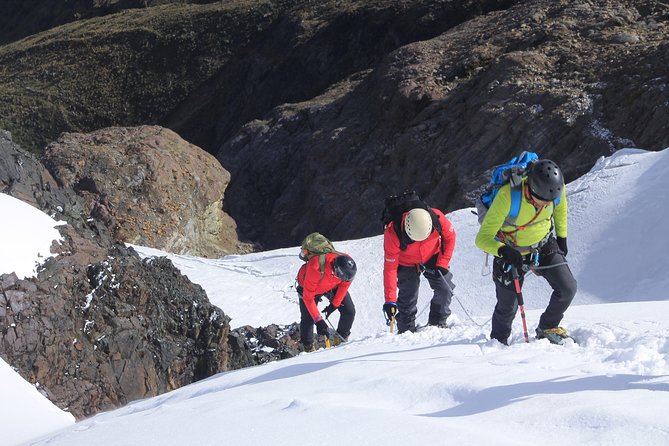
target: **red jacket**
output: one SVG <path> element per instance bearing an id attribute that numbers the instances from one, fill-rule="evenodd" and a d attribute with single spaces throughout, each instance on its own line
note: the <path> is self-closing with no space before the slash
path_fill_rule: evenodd
<path id="1" fill-rule="evenodd" d="M 440 221 L 442 228 L 441 235 L 435 230 L 423 241 L 410 243 L 405 250 L 400 250 L 400 242 L 392 223 L 388 224 L 384 232 L 384 297 L 386 302 L 397 302 L 397 274 L 398 266 L 414 266 L 425 263 L 436 254 L 438 254 L 436 266 L 448 269 L 455 245 L 456 234 L 453 226 L 440 210 L 433 208 Z"/>
<path id="2" fill-rule="evenodd" d="M 322 277 L 319 265 L 319 256 L 314 256 L 298 270 L 297 281 L 303 288 L 302 297 L 305 305 L 315 322 L 322 319 L 315 301 L 316 296 L 326 293 L 337 287 L 336 293 L 331 303 L 336 307 L 340 306 L 350 286 L 351 282 L 345 282 L 336 277 L 333 270 L 333 260 L 341 254 L 330 253 L 326 255 L 326 260 L 324 270 Z"/>

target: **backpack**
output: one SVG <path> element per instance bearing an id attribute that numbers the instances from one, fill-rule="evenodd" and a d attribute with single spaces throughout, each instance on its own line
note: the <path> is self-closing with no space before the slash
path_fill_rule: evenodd
<path id="1" fill-rule="evenodd" d="M 442 227 L 439 218 L 429 205 L 423 201 L 415 191 L 406 191 L 401 194 L 389 196 L 385 200 L 381 220 L 382 220 L 384 229 L 392 222 L 394 230 L 400 241 L 400 249 L 404 251 L 411 242 L 403 233 L 402 228 L 402 216 L 411 209 L 420 208 L 427 210 L 430 214 L 432 219 L 433 229 L 441 235 Z M 443 245 L 441 248 L 443 253 Z"/>
<path id="2" fill-rule="evenodd" d="M 513 158 L 505 164 L 498 166 L 493 170 L 490 182 L 483 192 L 477 199 L 475 204 L 479 225 L 483 222 L 486 214 L 500 188 L 507 183 L 511 185 L 511 204 L 509 213 L 505 221 L 509 225 L 515 225 L 516 220 L 520 209 L 522 198 L 522 192 L 521 188 L 522 180 L 526 175 L 531 165 L 539 159 L 538 155 L 533 152 L 524 151 L 518 156 Z M 561 197 L 559 196 L 554 201 L 554 206 L 557 206 Z"/>
<path id="3" fill-rule="evenodd" d="M 301 247 L 300 258 L 306 262 L 315 256 L 319 256 L 319 266 L 321 273 L 321 277 L 323 277 L 325 268 L 326 258 L 326 254 L 333 253 L 342 254 L 335 250 L 334 246 L 331 241 L 321 234 L 317 232 L 315 232 L 308 235 L 302 242 Z"/>

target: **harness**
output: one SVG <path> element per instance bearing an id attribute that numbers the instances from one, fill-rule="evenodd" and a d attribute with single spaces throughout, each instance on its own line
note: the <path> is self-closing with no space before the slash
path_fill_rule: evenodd
<path id="1" fill-rule="evenodd" d="M 547 205 L 544 205 L 537 209 L 533 217 L 525 224 L 518 226 L 510 224 L 516 228 L 509 232 L 498 231 L 495 238 L 506 245 L 512 247 L 520 252 L 527 251 L 529 256 L 530 263 L 529 261 L 530 268 L 537 268 L 539 263 L 539 253 L 542 247 L 547 243 L 552 232 L 553 226 L 552 220 L 554 216 L 551 216 L 551 229 L 543 239 L 531 245 L 525 246 L 518 246 L 517 239 L 517 233 L 538 223 L 536 220 Z M 526 198 L 531 199 L 526 188 L 524 191 Z M 518 204 L 516 212 L 517 212 L 520 206 Z"/>

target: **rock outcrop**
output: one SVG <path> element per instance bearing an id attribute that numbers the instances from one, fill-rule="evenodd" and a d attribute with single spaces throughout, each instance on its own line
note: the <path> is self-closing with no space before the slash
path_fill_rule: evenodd
<path id="1" fill-rule="evenodd" d="M 152 247 L 170 252 L 216 258 L 228 253 L 238 253 L 250 250 L 249 246 L 240 242 L 237 236 L 235 223 L 223 210 L 223 197 L 229 181 L 229 174 L 212 156 L 182 139 L 173 131 L 155 126 L 144 126 L 133 128 L 106 128 L 87 134 L 65 133 L 45 149 L 42 161 L 62 187 L 75 191 L 84 198 L 86 211 L 107 225 L 117 239 L 130 243 Z"/>
<path id="2" fill-rule="evenodd" d="M 100 250 L 71 233 L 65 246 L 69 253 L 48 261 L 35 280 L 17 280 L 15 275 L 2 276 L 0 300 L 0 315 L 4 323 L 0 335 L 0 353 L 30 382 L 34 383 L 51 401 L 80 418 L 121 406 L 130 401 L 157 395 L 230 368 L 228 342 L 229 321 L 221 310 L 211 305 L 202 289 L 192 284 L 167 259 L 141 260 L 137 254 L 130 254 L 120 245 L 109 251 L 109 257 L 85 267 L 81 262 L 87 248 L 94 252 Z"/>
<path id="3" fill-rule="evenodd" d="M 210 304 L 202 288 L 192 283 L 165 258 L 141 259 L 133 250 L 116 241 L 109 226 L 104 220 L 88 217 L 88 194 L 61 186 L 35 157 L 14 144 L 9 133 L 2 131 L 0 135 L 0 191 L 21 199 L 69 223 L 59 227 L 63 240 L 52 257 L 46 260 L 35 278 L 20 280 L 13 274 L 0 275 L 0 356 L 53 402 L 79 418 L 121 406 L 133 400 L 154 396 L 220 372 L 292 356 L 299 352 L 295 327 L 244 328 L 231 332 L 228 318 L 222 310 Z M 133 178 L 138 169 L 128 169 L 128 175 Z M 2 218 L 13 218 L 5 212 Z"/>

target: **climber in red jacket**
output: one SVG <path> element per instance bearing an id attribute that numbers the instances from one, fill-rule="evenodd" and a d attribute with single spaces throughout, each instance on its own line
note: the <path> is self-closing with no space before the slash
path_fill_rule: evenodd
<path id="1" fill-rule="evenodd" d="M 386 227 L 384 233 L 384 302 L 383 309 L 389 319 L 396 318 L 398 333 L 416 330 L 415 322 L 417 311 L 418 294 L 421 272 L 425 277 L 434 292 L 429 311 L 428 324 L 447 329 L 447 318 L 451 315 L 450 306 L 454 286 L 449 266 L 455 245 L 456 237 L 455 231 L 451 223 L 440 210 L 433 208 L 414 208 L 402 215 L 400 228 L 395 228 L 396 222 L 390 222 Z"/>
<path id="2" fill-rule="evenodd" d="M 337 334 L 332 340 L 333 346 L 348 339 L 355 316 L 355 308 L 348 290 L 357 270 L 356 264 L 350 256 L 340 253 L 324 253 L 325 259 L 323 271 L 321 269 L 318 256 L 313 257 L 299 269 L 297 277 L 301 318 L 300 325 L 300 332 L 301 342 L 305 350 L 309 351 L 313 349 L 313 328 L 315 323 L 319 335 L 328 336 L 328 327 L 318 309 L 317 304 L 323 296 L 331 302 L 323 311 L 326 319 L 337 309 L 340 313 Z"/>

